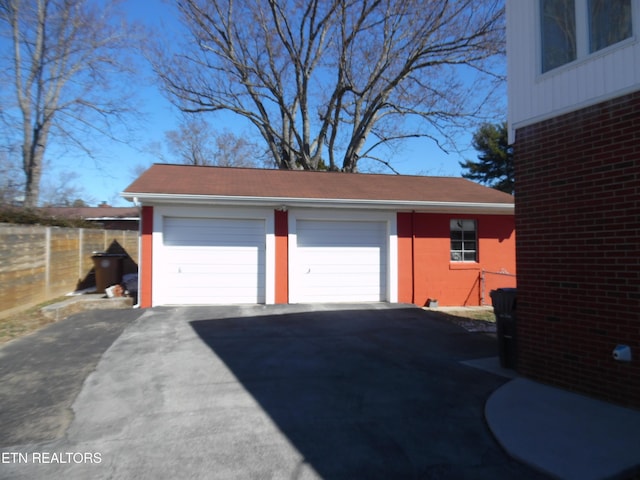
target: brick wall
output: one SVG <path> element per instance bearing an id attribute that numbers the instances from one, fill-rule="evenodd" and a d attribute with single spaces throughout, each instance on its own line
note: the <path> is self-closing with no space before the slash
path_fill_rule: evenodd
<path id="1" fill-rule="evenodd" d="M 516 228 L 517 232 L 519 372 L 532 378 L 629 406 L 640 407 L 640 91 L 626 96 L 516 130 L 515 146 L 516 188 Z M 617 344 L 631 345 L 634 357 L 632 363 L 620 363 L 612 360 L 612 351 Z"/>

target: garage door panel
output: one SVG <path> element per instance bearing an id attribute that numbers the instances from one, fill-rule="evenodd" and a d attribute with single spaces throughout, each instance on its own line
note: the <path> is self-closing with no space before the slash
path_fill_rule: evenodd
<path id="1" fill-rule="evenodd" d="M 371 259 L 377 256 L 379 261 L 383 255 L 383 250 L 380 246 L 372 247 L 348 247 L 342 246 L 340 247 L 327 247 L 323 248 L 317 247 L 302 247 L 308 255 L 315 255 L 327 257 L 335 259 L 332 263 L 342 263 L 345 259 L 351 263 L 365 263 L 370 262 Z"/>
<path id="2" fill-rule="evenodd" d="M 380 301 L 379 294 L 371 292 L 367 290 L 360 290 L 346 291 L 342 288 L 330 289 L 330 288 L 319 293 L 317 291 L 313 292 L 301 292 L 301 295 L 308 296 L 312 296 L 314 300 L 309 300 L 315 303 L 328 302 L 334 303 L 335 302 L 354 302 L 353 298 L 357 296 L 359 302 L 376 302 Z"/>
<path id="3" fill-rule="evenodd" d="M 334 251 L 329 249 L 325 250 L 317 250 L 313 251 L 307 250 L 303 251 L 303 267 L 307 266 L 322 269 L 339 269 L 343 271 L 361 270 L 364 271 L 378 270 L 385 267 L 381 264 L 384 260 L 384 256 L 380 250 L 366 252 L 358 251 L 351 252 L 342 250 L 342 249 Z"/>
<path id="4" fill-rule="evenodd" d="M 298 247 L 309 248 L 318 247 L 322 248 L 337 247 L 354 247 L 358 248 L 367 247 L 379 247 L 380 238 L 386 234 L 386 225 L 382 222 L 369 222 L 319 221 L 301 220 L 297 222 L 297 241 Z"/>
<path id="5" fill-rule="evenodd" d="M 174 287 L 194 288 L 200 286 L 219 286 L 224 287 L 231 284 L 245 286 L 248 284 L 259 286 L 259 277 L 262 272 L 258 270 L 243 269 L 241 268 L 237 269 L 220 270 L 214 274 L 202 268 L 193 267 L 195 268 L 181 268 L 180 271 L 168 272 L 166 276 L 170 284 Z"/>
<path id="6" fill-rule="evenodd" d="M 217 251 L 221 256 L 228 254 L 245 255 L 249 255 L 253 252 L 259 251 L 262 249 L 259 245 L 252 244 L 242 246 L 238 245 L 234 246 L 222 246 L 208 245 L 185 247 L 179 247 L 171 246 L 171 250 L 174 255 L 178 255 L 182 254 L 187 255 L 191 255 L 193 251 L 201 252 L 210 249 L 210 254 L 215 254 Z"/>
<path id="7" fill-rule="evenodd" d="M 177 297 L 188 296 L 203 298 L 214 298 L 218 297 L 222 298 L 243 296 L 242 297 L 252 298 L 255 303 L 260 296 L 261 290 L 258 289 L 250 291 L 246 289 L 246 283 L 239 279 L 230 278 L 223 282 L 217 280 L 206 282 L 200 282 L 195 285 L 199 286 L 186 286 L 182 287 L 178 284 L 174 284 L 173 289 L 173 296 Z M 196 278 L 186 279 L 195 282 L 202 279 Z"/>
<path id="8" fill-rule="evenodd" d="M 307 302 L 350 301 L 380 301 L 386 299 L 386 242 L 387 230 L 385 222 L 367 221 L 328 221 L 298 220 L 296 224 L 297 231 L 296 264 L 298 284 L 296 301 Z"/>
<path id="9" fill-rule="evenodd" d="M 227 292 L 223 294 L 212 294 L 210 290 L 196 288 L 177 292 L 176 297 L 167 297 L 166 305 L 202 305 L 225 304 L 250 304 L 261 303 L 260 297 L 253 295 L 248 295 L 241 293 Z"/>
<path id="10" fill-rule="evenodd" d="M 166 217 L 164 221 L 163 236 L 163 246 L 166 259 L 161 265 L 162 273 L 159 277 L 163 283 L 163 303 L 172 304 L 260 303 L 265 302 L 265 230 L 264 221 L 247 219 L 188 218 Z"/>
<path id="11" fill-rule="evenodd" d="M 169 275 L 174 274 L 186 275 L 191 274 L 198 275 L 196 274 L 205 275 L 211 277 L 219 277 L 231 275 L 243 275 L 252 274 L 257 276 L 264 273 L 264 269 L 257 269 L 255 265 L 218 264 L 214 266 L 206 264 L 192 264 L 180 263 L 178 264 L 168 265 L 164 272 Z"/>
<path id="12" fill-rule="evenodd" d="M 341 276 L 357 276 L 364 275 L 370 278 L 376 274 L 382 275 L 386 273 L 384 269 L 376 268 L 376 265 L 359 265 L 324 263 L 326 264 L 308 264 L 308 263 L 301 266 L 301 274 L 312 274 L 311 277 L 325 275 L 329 275 L 334 277 L 338 274 Z"/>
<path id="13" fill-rule="evenodd" d="M 206 248 L 191 250 L 187 252 L 178 252 L 171 250 L 171 257 L 166 263 L 168 272 L 186 273 L 191 271 L 207 273 L 212 276 L 222 273 L 243 271 L 244 272 L 257 272 L 260 270 L 264 273 L 264 254 L 257 248 L 245 249 L 241 251 L 231 252 L 225 249 L 221 251 L 216 249 Z"/>
<path id="14" fill-rule="evenodd" d="M 263 222 L 256 220 L 232 219 L 173 218 L 167 216 L 164 223 L 164 244 L 168 246 L 185 247 L 235 247 L 250 246 L 254 244 L 256 237 L 264 237 L 264 227 Z"/>
<path id="15" fill-rule="evenodd" d="M 354 283 L 371 285 L 376 284 L 380 285 L 382 280 L 386 272 L 377 270 L 373 267 L 358 270 L 350 269 L 345 269 L 341 266 L 332 268 L 328 264 L 322 267 L 303 268 L 299 273 L 302 278 L 303 283 L 313 285 L 324 285 L 341 284 L 346 286 L 353 285 Z M 339 275 L 340 279 L 336 279 L 336 275 Z"/>

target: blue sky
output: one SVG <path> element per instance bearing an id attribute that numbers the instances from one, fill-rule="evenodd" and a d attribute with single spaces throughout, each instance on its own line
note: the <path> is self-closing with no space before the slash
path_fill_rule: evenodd
<path id="1" fill-rule="evenodd" d="M 165 131 L 177 128 L 179 115 L 177 111 L 151 82 L 151 74 L 148 68 L 141 65 L 140 101 L 144 115 L 135 133 L 136 141 L 131 145 L 125 145 L 110 141 L 103 142 L 100 146 L 99 159 L 80 158 L 76 155 L 62 156 L 51 162 L 50 178 L 55 179 L 69 172 L 74 172 L 73 184 L 82 189 L 92 205 L 105 201 L 114 206 L 129 206 L 129 202 L 118 196 L 136 177 L 136 167 L 147 166 L 158 160 L 148 150 L 148 145 L 154 142 L 163 143 Z M 445 153 L 430 139 L 411 139 L 398 151 L 392 163 L 395 169 L 404 174 L 447 176 L 461 176 L 459 162 L 465 159 L 475 159 L 477 154 L 470 145 L 472 132 L 464 132 L 457 139 L 456 151 Z M 131 0 L 125 4 L 131 19 L 150 25 L 160 26 L 164 35 L 178 35 L 179 25 L 175 20 L 175 11 L 171 3 L 160 0 Z M 214 127 L 222 126 L 239 134 L 247 132 L 247 126 L 230 114 L 216 113 L 207 117 Z"/>

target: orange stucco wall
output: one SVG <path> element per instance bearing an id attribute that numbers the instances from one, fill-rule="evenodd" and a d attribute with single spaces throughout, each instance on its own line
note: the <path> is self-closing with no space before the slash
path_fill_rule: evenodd
<path id="1" fill-rule="evenodd" d="M 275 304 L 284 304 L 288 303 L 288 212 L 276 210 L 274 220 L 276 257 L 275 262 Z"/>
<path id="2" fill-rule="evenodd" d="M 397 221 L 398 235 L 398 289 L 399 301 L 425 306 L 429 299 L 437 299 L 440 306 L 480 305 L 482 301 L 482 291 L 481 272 L 485 270 L 484 302 L 490 305 L 489 291 L 496 288 L 515 286 L 515 277 L 488 272 L 507 272 L 512 275 L 516 274 L 515 251 L 515 236 L 514 217 L 510 215 L 479 215 L 416 213 L 398 213 Z M 478 250 L 478 263 L 450 262 L 450 219 L 472 219 L 477 222 Z"/>
<path id="3" fill-rule="evenodd" d="M 153 225 L 153 207 L 149 206 L 143 206 L 141 213 L 141 247 L 139 272 L 140 278 L 140 289 L 138 302 L 141 308 L 147 308 L 152 306 L 152 247 Z"/>

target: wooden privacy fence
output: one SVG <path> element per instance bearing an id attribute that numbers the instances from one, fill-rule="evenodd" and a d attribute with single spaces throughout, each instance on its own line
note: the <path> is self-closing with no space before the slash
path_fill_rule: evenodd
<path id="1" fill-rule="evenodd" d="M 124 273 L 133 273 L 137 271 L 138 257 L 138 231 L 129 231 L 69 228 L 0 224 L 0 318 L 13 312 L 95 284 L 92 256 L 93 252 L 123 253 L 127 254 L 123 267 Z"/>

